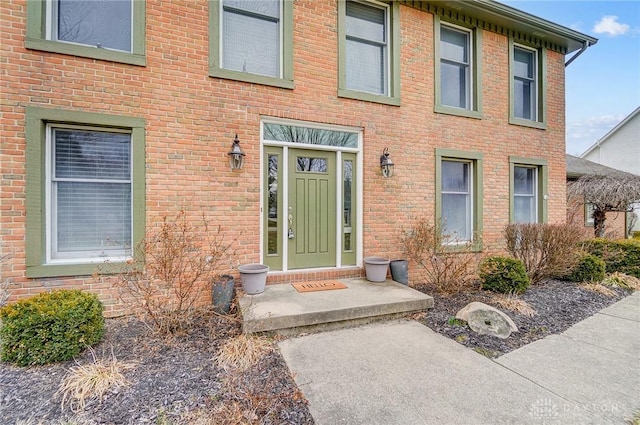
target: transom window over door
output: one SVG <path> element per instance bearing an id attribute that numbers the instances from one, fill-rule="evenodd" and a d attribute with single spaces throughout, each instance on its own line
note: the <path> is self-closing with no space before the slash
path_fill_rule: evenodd
<path id="1" fill-rule="evenodd" d="M 132 52 L 133 22 L 133 0 L 52 0 L 47 3 L 49 22 L 47 39 L 74 43 L 101 48 L 128 52 Z"/>
<path id="2" fill-rule="evenodd" d="M 72 260 L 92 258 L 124 257 L 132 244 L 132 189 L 131 134 L 124 132 L 106 132 L 87 129 L 50 127 L 50 170 L 48 174 L 49 186 L 49 216 L 47 257 L 53 260 Z"/>
<path id="3" fill-rule="evenodd" d="M 281 0 L 223 0 L 222 39 L 222 67 L 231 70 L 276 77 L 280 77 L 281 73 L 280 57 L 281 47 L 280 23 L 281 19 Z"/>

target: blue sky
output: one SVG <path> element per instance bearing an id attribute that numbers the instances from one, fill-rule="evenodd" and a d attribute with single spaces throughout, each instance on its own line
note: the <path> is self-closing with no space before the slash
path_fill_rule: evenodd
<path id="1" fill-rule="evenodd" d="M 566 68 L 566 97 L 567 153 L 577 155 L 581 154 L 640 105 L 640 1 L 545 1 L 498 0 L 503 3 L 531 14 L 597 38 L 599 43 L 591 47 Z"/>

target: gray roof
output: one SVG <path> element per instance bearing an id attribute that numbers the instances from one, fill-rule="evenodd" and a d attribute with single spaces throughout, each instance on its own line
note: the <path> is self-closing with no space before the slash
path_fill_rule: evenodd
<path id="1" fill-rule="evenodd" d="M 566 153 L 566 173 L 567 179 L 576 179 L 587 174 L 603 176 L 613 174 L 628 174 L 628 173 L 581 158 Z"/>

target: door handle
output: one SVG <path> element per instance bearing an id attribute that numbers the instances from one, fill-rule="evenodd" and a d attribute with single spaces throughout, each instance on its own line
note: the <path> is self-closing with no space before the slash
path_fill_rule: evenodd
<path id="1" fill-rule="evenodd" d="M 295 235 L 294 231 L 293 230 L 293 213 L 292 215 L 293 208 L 291 207 L 289 207 L 288 222 L 288 239 L 294 239 Z"/>

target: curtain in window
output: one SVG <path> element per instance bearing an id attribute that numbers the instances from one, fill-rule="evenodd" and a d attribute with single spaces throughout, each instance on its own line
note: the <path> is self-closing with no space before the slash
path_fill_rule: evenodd
<path id="1" fill-rule="evenodd" d="M 441 210 L 443 230 L 443 234 L 452 236 L 450 242 L 463 241 L 472 241 L 471 200 L 470 163 L 458 161 L 442 161 L 441 168 L 442 172 L 441 179 L 442 183 L 441 192 L 442 203 Z"/>
<path id="2" fill-rule="evenodd" d="M 131 134 L 59 129 L 53 131 L 54 147 L 52 185 L 52 258 L 93 257 L 98 256 L 121 255 L 131 246 Z"/>
<path id="3" fill-rule="evenodd" d="M 517 223 L 533 223 L 537 222 L 537 206 L 536 183 L 537 170 L 534 168 L 516 166 L 514 169 L 514 221 Z"/>
<path id="4" fill-rule="evenodd" d="M 56 36 L 58 40 L 105 48 L 131 52 L 132 48 L 132 0 L 59 0 L 53 5 L 57 7 L 56 28 Z"/>
<path id="5" fill-rule="evenodd" d="M 237 71 L 269 76 L 280 77 L 280 57 L 281 53 L 280 32 L 280 0 L 224 0 L 223 5 L 222 40 L 223 68 Z"/>
<path id="6" fill-rule="evenodd" d="M 536 101 L 535 60 L 535 52 L 523 49 L 515 48 L 513 65 L 514 67 L 514 114 L 516 117 L 533 120 L 536 119 L 535 105 Z"/>
<path id="7" fill-rule="evenodd" d="M 387 22 L 386 9 L 364 4 L 348 1 L 346 5 L 346 85 L 348 89 L 379 94 L 387 94 Z"/>
<path id="8" fill-rule="evenodd" d="M 442 26 L 440 32 L 440 56 L 441 104 L 456 107 L 470 109 L 470 73 L 469 44 L 470 34 L 466 32 L 456 30 Z"/>

